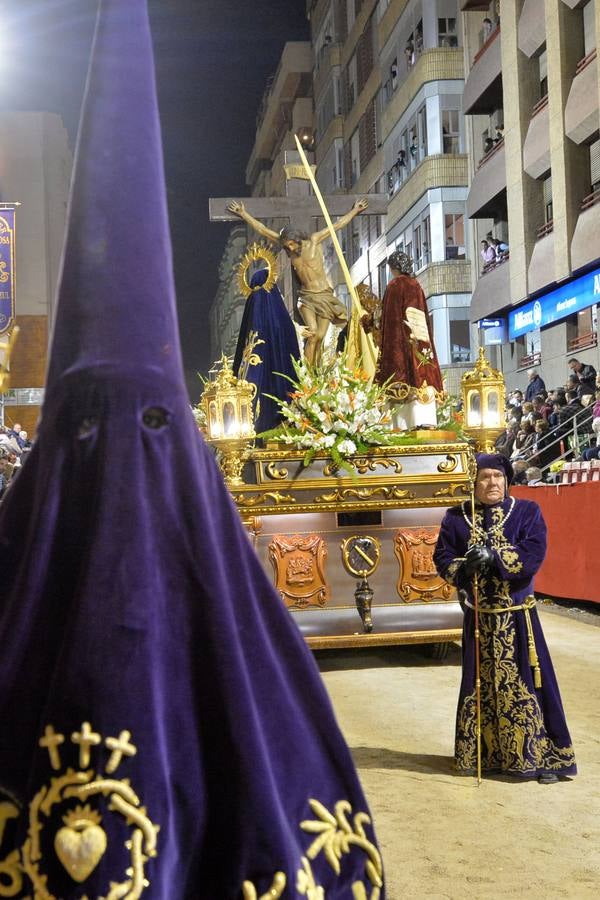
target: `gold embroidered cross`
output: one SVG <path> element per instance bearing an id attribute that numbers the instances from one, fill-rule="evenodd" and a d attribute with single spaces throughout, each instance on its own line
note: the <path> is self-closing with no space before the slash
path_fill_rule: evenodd
<path id="1" fill-rule="evenodd" d="M 136 746 L 129 742 L 131 735 L 129 731 L 125 730 L 120 733 L 119 738 L 109 737 L 105 739 L 105 745 L 112 752 L 106 767 L 106 773 L 113 773 L 119 765 L 124 754 L 132 758 L 137 752 Z"/>
<path id="2" fill-rule="evenodd" d="M 98 745 L 101 740 L 100 734 L 95 733 L 91 730 L 91 726 L 89 722 L 83 722 L 81 728 L 81 732 L 74 732 L 71 736 L 72 743 L 80 745 L 80 758 L 79 762 L 80 768 L 84 769 L 88 767 L 90 762 L 90 750 L 91 746 Z"/>
<path id="3" fill-rule="evenodd" d="M 39 746 L 48 749 L 51 765 L 54 770 L 59 770 L 61 767 L 61 760 L 58 748 L 65 740 L 64 735 L 55 732 L 52 725 L 46 725 L 44 736 L 39 739 Z"/>

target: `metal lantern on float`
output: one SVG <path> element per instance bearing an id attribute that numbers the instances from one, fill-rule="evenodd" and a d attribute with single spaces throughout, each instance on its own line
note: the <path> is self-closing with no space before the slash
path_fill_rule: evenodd
<path id="1" fill-rule="evenodd" d="M 208 382 L 202 395 L 200 402 L 206 416 L 206 441 L 219 451 L 219 462 L 227 484 L 232 485 L 242 485 L 241 475 L 245 452 L 255 437 L 252 404 L 256 391 L 255 385 L 234 375 L 229 359 L 224 354 L 221 359 L 221 368 L 213 381 Z"/>
<path id="2" fill-rule="evenodd" d="M 479 357 L 473 370 L 465 373 L 461 380 L 464 420 L 463 430 L 475 443 L 479 451 L 488 452 L 493 449 L 495 440 L 505 428 L 505 384 L 503 375 L 499 370 L 493 369 L 485 356 L 484 348 L 480 348 Z"/>

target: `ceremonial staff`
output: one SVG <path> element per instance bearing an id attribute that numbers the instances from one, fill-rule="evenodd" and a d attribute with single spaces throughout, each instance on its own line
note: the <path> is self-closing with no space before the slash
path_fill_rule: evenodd
<path id="1" fill-rule="evenodd" d="M 475 570 L 472 583 L 473 593 L 475 658 L 475 686 L 476 708 L 476 743 L 477 765 L 477 784 L 481 785 L 481 691 L 480 668 L 480 645 L 478 589 L 478 574 Z M 476 464 L 473 458 L 469 466 L 471 477 L 471 493 L 472 533 L 475 540 L 476 523 L 475 518 L 475 494 Z"/>
<path id="2" fill-rule="evenodd" d="M 342 270 L 354 306 L 361 317 L 364 312 L 350 274 L 343 252 L 316 180 L 297 135 L 294 135 L 299 154 L 320 206 Z M 370 357 L 370 364 L 375 367 L 377 353 L 371 337 L 363 332 L 364 336 L 361 344 L 366 347 Z"/>

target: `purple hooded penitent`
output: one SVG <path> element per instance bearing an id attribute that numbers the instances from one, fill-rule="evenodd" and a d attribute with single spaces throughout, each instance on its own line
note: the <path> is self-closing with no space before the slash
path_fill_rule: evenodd
<path id="1" fill-rule="evenodd" d="M 0 875 L 4 897 L 194 900 L 317 896 L 382 898 L 381 864 L 363 793 L 312 657 L 259 564 L 208 448 L 202 443 L 188 405 L 180 356 L 150 35 L 145 0 L 105 0 L 101 3 L 82 118 L 42 424 L 31 456 L 0 506 Z"/>

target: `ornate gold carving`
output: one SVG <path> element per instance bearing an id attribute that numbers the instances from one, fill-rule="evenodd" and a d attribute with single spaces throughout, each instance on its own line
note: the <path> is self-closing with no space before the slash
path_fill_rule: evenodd
<path id="1" fill-rule="evenodd" d="M 48 876 L 42 872 L 43 853 L 40 835 L 55 807 L 73 798 L 83 802 L 101 795 L 108 798 L 107 810 L 120 815 L 133 830 L 124 847 L 129 850 L 131 863 L 122 882 L 111 882 L 105 900 L 137 900 L 149 885 L 144 868 L 149 858 L 156 856 L 159 826 L 153 823 L 127 779 L 103 778 L 94 779 L 94 772 L 69 768 L 40 789 L 29 804 L 29 824 L 27 837 L 17 856 L 20 868 L 32 883 L 34 900 L 56 900 L 47 886 Z M 108 846 L 107 834 L 101 826 L 102 819 L 99 812 L 88 803 L 67 811 L 63 818 L 64 826 L 55 834 L 54 849 L 58 859 L 73 880 L 83 884 L 96 868 Z M 124 758 L 133 756 L 137 751 L 129 731 L 124 730 L 116 737 L 107 737 L 104 744 L 111 753 L 105 771 L 114 772 Z M 94 732 L 89 722 L 83 722 L 80 730 L 72 733 L 71 742 L 79 747 L 79 766 L 89 765 L 92 748 L 102 744 L 102 736 Z M 38 744 L 48 749 L 52 769 L 61 768 L 58 747 L 66 740 L 49 724 Z M 0 864 L 0 875 L 4 866 L 10 876 L 9 858 Z M 6 886 L 2 882 L 0 896 L 16 896 L 18 888 L 12 893 L 2 893 Z"/>
<path id="2" fill-rule="evenodd" d="M 462 494 L 470 494 L 470 488 L 468 484 L 462 483 L 456 483 L 439 489 L 433 493 L 433 497 L 454 497 L 458 492 Z"/>
<path id="3" fill-rule="evenodd" d="M 374 471 L 378 468 L 392 469 L 394 474 L 400 474 L 402 471 L 402 464 L 398 459 L 375 456 L 369 457 L 364 457 L 353 457 L 352 464 L 358 474 L 364 474 L 370 471 Z M 332 461 L 323 467 L 323 475 L 327 477 L 335 475 L 339 470 L 339 466 Z"/>
<path id="4" fill-rule="evenodd" d="M 354 488 L 336 489 L 329 493 L 318 495 L 314 498 L 314 503 L 326 503 L 343 501 L 353 498 L 357 500 L 368 500 L 380 497 L 386 500 L 394 500 L 407 498 L 411 499 L 415 497 L 416 493 L 391 486 L 381 486 L 370 488 Z"/>
<path id="5" fill-rule="evenodd" d="M 325 562 L 327 555 L 327 546 L 325 541 L 318 533 L 308 535 L 275 535 L 268 548 L 269 558 L 273 565 L 275 576 L 275 585 L 287 607 L 303 608 L 311 606 L 323 607 L 330 600 L 331 592 L 325 576 Z"/>
<path id="6" fill-rule="evenodd" d="M 370 577 L 374 572 L 379 564 L 381 552 L 381 545 L 379 540 L 367 535 L 353 535 L 346 538 L 341 542 L 342 560 L 345 567 L 349 573 L 355 577 L 362 578 Z"/>
<path id="7" fill-rule="evenodd" d="M 433 562 L 433 554 L 440 528 L 433 526 L 408 528 L 397 531 L 394 540 L 394 551 L 399 563 L 400 570 L 397 585 L 397 593 L 406 602 L 441 600 L 447 600 L 453 592 L 452 587 L 438 575 Z"/>
<path id="8" fill-rule="evenodd" d="M 276 461 L 270 461 L 265 468 L 266 474 L 271 478 L 275 480 L 280 480 L 288 478 L 288 469 L 284 468 L 278 469 Z"/>
<path id="9" fill-rule="evenodd" d="M 273 288 L 276 282 L 278 274 L 276 257 L 272 250 L 265 244 L 253 243 L 247 250 L 241 260 L 237 270 L 238 276 L 238 284 L 241 294 L 246 297 L 255 290 L 262 289 L 268 292 Z M 248 276 L 251 266 L 257 261 L 264 261 L 267 271 L 267 276 L 266 281 L 262 284 L 252 288 Z"/>
<path id="10" fill-rule="evenodd" d="M 267 503 L 271 499 L 275 505 L 286 503 L 297 503 L 292 494 L 286 494 L 276 491 L 268 492 L 254 494 L 234 493 L 234 500 L 239 507 L 252 507 Z"/>
<path id="11" fill-rule="evenodd" d="M 454 471 L 457 467 L 458 463 L 458 459 L 456 455 L 452 454 L 447 454 L 446 460 L 439 463 L 437 467 L 438 471 L 445 474 L 448 474 Z"/>

